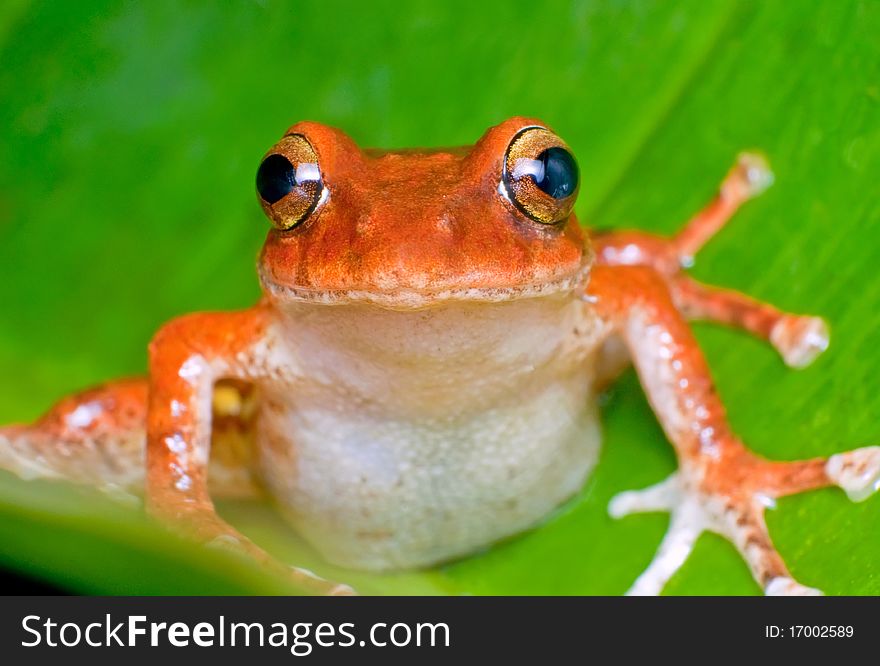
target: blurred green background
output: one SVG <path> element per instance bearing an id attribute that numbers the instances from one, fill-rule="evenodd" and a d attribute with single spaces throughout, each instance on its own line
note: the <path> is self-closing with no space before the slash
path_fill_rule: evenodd
<path id="1" fill-rule="evenodd" d="M 822 314 L 832 323 L 833 348 L 808 371 L 788 371 L 769 347 L 738 333 L 706 326 L 696 327 L 736 429 L 756 451 L 780 459 L 809 457 L 880 441 L 880 270 L 880 39 L 880 3 L 869 0 L 483 2 L 266 2 L 5 2 L 0 17 L 0 423 L 32 419 L 65 393 L 120 375 L 144 372 L 146 342 L 163 321 L 184 312 L 245 306 L 259 295 L 253 262 L 268 226 L 253 196 L 253 176 L 262 153 L 295 120 L 312 119 L 344 128 L 360 145 L 385 147 L 470 144 L 489 126 L 517 113 L 541 117 L 559 132 L 578 154 L 583 178 L 577 214 L 590 225 L 672 232 L 708 198 L 740 149 L 761 148 L 773 164 L 778 182 L 700 254 L 694 274 L 711 283 L 734 287 L 792 310 Z M 373 577 L 327 568 L 264 504 L 224 503 L 222 513 L 265 548 L 375 593 L 621 594 L 648 563 L 665 530 L 667 515 L 652 514 L 611 521 L 605 511 L 612 494 L 658 481 L 674 469 L 675 460 L 630 372 L 605 399 L 606 443 L 598 471 L 582 492 L 540 528 L 462 561 L 428 572 Z M 0 472 L 0 563 L 76 591 L 112 593 L 285 592 L 289 589 L 236 559 L 177 543 L 135 512 L 61 485 L 20 482 Z M 880 498 L 856 506 L 831 489 L 783 500 L 768 517 L 772 536 L 796 577 L 831 594 L 880 594 Z M 709 534 L 666 589 L 673 594 L 751 594 L 759 592 L 732 546 Z"/>

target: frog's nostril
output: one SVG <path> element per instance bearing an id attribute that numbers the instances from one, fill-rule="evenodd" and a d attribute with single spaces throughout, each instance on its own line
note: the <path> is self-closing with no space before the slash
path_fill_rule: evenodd
<path id="1" fill-rule="evenodd" d="M 455 224 L 454 218 L 449 213 L 442 213 L 436 218 L 435 225 L 436 230 L 444 235 L 450 235 L 454 232 Z"/>

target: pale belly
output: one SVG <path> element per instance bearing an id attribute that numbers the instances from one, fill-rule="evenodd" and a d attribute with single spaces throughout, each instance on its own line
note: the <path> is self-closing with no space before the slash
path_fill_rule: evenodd
<path id="1" fill-rule="evenodd" d="M 384 350 L 373 349 L 365 356 L 352 337 L 364 331 L 333 332 L 319 325 L 322 350 L 303 361 L 309 381 L 263 387 L 257 439 L 263 479 L 297 531 L 331 561 L 354 569 L 387 570 L 421 567 L 465 555 L 536 524 L 581 488 L 598 457 L 599 430 L 587 355 L 559 337 L 547 350 L 529 350 L 529 342 L 501 332 L 490 357 L 473 357 L 468 364 L 412 347 L 430 337 L 418 321 L 408 322 L 410 333 L 393 350 L 395 363 L 378 360 Z M 465 341 L 446 340 L 443 349 L 473 342 Z M 571 316 L 558 310 L 550 320 Z M 519 354 L 531 362 L 515 364 Z M 498 377 L 498 369 L 511 367 L 509 372 Z"/>

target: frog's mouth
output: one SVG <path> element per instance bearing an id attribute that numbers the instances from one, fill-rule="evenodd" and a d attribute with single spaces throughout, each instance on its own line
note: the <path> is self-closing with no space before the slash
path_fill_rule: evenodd
<path id="1" fill-rule="evenodd" d="M 561 272 L 547 280 L 504 286 L 441 286 L 434 288 L 430 286 L 394 286 L 387 288 L 349 288 L 323 289 L 319 287 L 284 284 L 277 281 L 265 270 L 263 264 L 259 268 L 259 277 L 265 293 L 275 300 L 334 305 L 353 303 L 366 303 L 389 309 L 400 310 L 422 309 L 451 302 L 479 302 L 494 303 L 564 294 L 584 289 L 588 282 L 594 254 L 588 249 L 584 252 L 580 265 L 573 271 Z"/>

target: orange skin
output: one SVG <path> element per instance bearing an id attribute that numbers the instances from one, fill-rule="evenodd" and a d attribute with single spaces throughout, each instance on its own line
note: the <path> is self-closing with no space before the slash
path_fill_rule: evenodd
<path id="1" fill-rule="evenodd" d="M 90 474 L 86 463 L 74 468 L 61 460 L 58 443 L 92 442 L 91 449 L 116 447 L 120 433 L 146 427 L 145 501 L 151 514 L 200 541 L 242 551 L 315 593 L 346 594 L 352 590 L 275 561 L 216 515 L 207 481 L 208 450 L 218 442 L 217 404 L 212 433 L 210 400 L 215 381 L 226 378 L 244 381 L 285 374 L 258 352 L 270 328 L 284 325 L 278 310 L 287 299 L 337 302 L 363 299 L 393 309 L 424 308 L 450 299 L 511 299 L 547 287 L 580 299 L 607 326 L 609 345 L 601 364 L 600 381 L 607 380 L 631 360 L 679 460 L 680 470 L 672 485 L 622 495 L 611 508 L 615 516 L 638 510 L 672 510 L 674 523 L 655 561 L 632 591 L 656 594 L 680 562 L 670 564 L 675 546 L 689 546 L 703 528 L 721 532 L 735 543 L 767 593 L 809 593 L 794 581 L 769 539 L 762 515 L 768 499 L 836 483 L 859 497 L 877 476 L 876 450 L 864 449 L 826 459 L 780 463 L 766 461 L 749 452 L 731 430 L 704 359 L 686 321 L 697 317 L 737 327 L 772 342 L 791 366 L 805 365 L 824 349 L 828 334 L 818 318 L 786 314 L 742 295 L 699 285 L 682 273 L 698 249 L 756 192 L 755 175 L 766 176 L 754 162 L 742 161 L 727 176 L 716 198 L 672 240 L 635 231 L 586 236 L 573 213 L 559 224 L 536 224 L 499 192 L 503 156 L 512 138 L 522 128 L 543 123 L 535 119 L 513 118 L 489 130 L 473 147 L 448 150 L 364 151 L 340 131 L 312 122 L 297 123 L 287 132 L 305 135 L 318 155 L 323 183 L 331 195 L 293 230 L 270 229 L 258 267 L 266 296 L 255 307 L 241 312 L 195 314 L 164 325 L 150 344 L 149 399 L 144 379 L 120 382 L 65 400 L 37 424 L 0 429 L 20 459 L 38 453 L 52 470 L 32 473 L 100 484 L 107 470 Z M 677 510 L 690 502 L 699 509 L 704 523 L 695 528 Z M 73 415 L 82 406 L 88 407 L 88 424 Z M 662 340 L 663 350 L 646 338 L 646 331 Z M 622 341 L 627 356 L 616 353 L 613 339 Z"/>
<path id="2" fill-rule="evenodd" d="M 361 150 L 341 131 L 311 122 L 299 122 L 286 132 L 306 134 L 320 156 L 325 185 L 334 193 L 316 216 L 311 216 L 293 233 L 271 229 L 261 253 L 260 268 L 265 281 L 302 292 L 332 293 L 359 290 L 377 294 L 410 290 L 429 295 L 451 290 L 507 288 L 551 282 L 579 270 L 590 257 L 584 233 L 573 214 L 563 226 L 524 224 L 519 213 L 496 194 L 500 158 L 516 129 L 541 123 L 533 119 L 515 118 L 489 130 L 471 150 L 386 152 Z"/>

